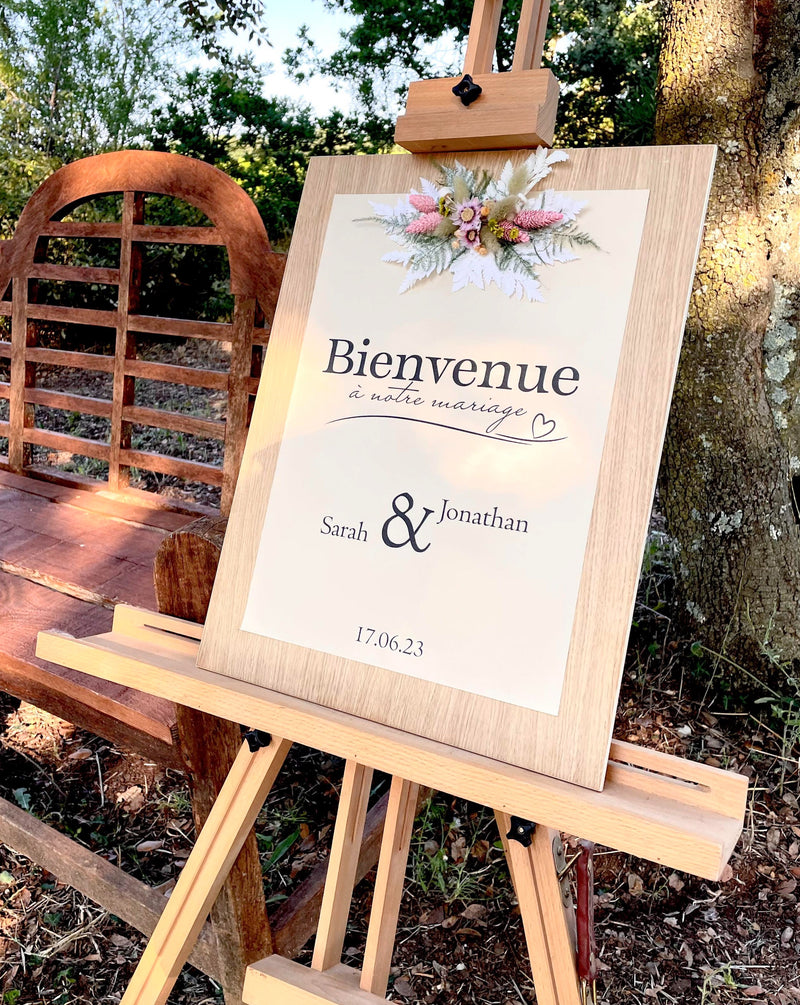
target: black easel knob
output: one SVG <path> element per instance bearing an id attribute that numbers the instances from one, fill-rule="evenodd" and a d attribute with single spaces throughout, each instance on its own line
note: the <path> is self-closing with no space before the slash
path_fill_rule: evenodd
<path id="1" fill-rule="evenodd" d="M 265 731 L 254 729 L 243 732 L 243 739 L 246 741 L 251 752 L 254 753 L 258 750 L 269 746 L 272 740 L 271 734 Z"/>
<path id="2" fill-rule="evenodd" d="M 452 88 L 452 92 L 458 97 L 465 106 L 468 106 L 480 96 L 482 92 L 482 87 L 474 82 L 470 74 L 465 74 L 460 82 Z"/>
<path id="3" fill-rule="evenodd" d="M 532 839 L 536 829 L 536 823 L 516 816 L 511 816 L 511 828 L 506 837 L 510 840 L 515 840 L 525 847 L 530 847 L 532 843 Z"/>

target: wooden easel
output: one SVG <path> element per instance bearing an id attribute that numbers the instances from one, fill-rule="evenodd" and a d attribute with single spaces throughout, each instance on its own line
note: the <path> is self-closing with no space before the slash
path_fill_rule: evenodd
<path id="1" fill-rule="evenodd" d="M 748 783 L 743 777 L 628 744 L 612 742 L 603 790 L 596 791 L 196 667 L 197 632 L 181 620 L 118 606 L 112 632 L 80 641 L 53 633 L 40 634 L 38 656 L 238 722 L 245 716 L 251 729 L 269 734 L 243 744 L 122 1001 L 124 1005 L 163 1005 L 247 834 L 250 830 L 293 741 L 345 758 L 346 766 L 311 967 L 273 955 L 248 967 L 242 996 L 247 1005 L 333 1003 L 337 1005 L 377 1005 L 385 1000 L 418 790 L 422 784 L 489 806 L 495 811 L 521 913 L 539 1005 L 573 1005 L 586 1000 L 591 987 L 579 981 L 570 905 L 565 899 L 554 860 L 562 831 L 712 880 L 718 879 L 741 831 Z M 551 142 L 555 111 L 549 72 L 538 70 L 549 4 L 524 0 L 513 72 L 499 76 L 490 73 L 502 0 L 476 0 L 465 69 L 483 89 L 479 103 L 462 103 L 448 81 L 421 82 L 411 94 L 407 114 L 398 124 L 397 142 L 415 151 L 535 146 Z M 373 769 L 390 773 L 392 781 L 362 971 L 340 963 Z M 520 100 L 534 84 L 541 99 L 520 107 Z M 531 838 L 527 846 L 514 838 L 519 827 Z M 448 137 L 443 128 L 458 122 Z"/>
<path id="2" fill-rule="evenodd" d="M 262 1005 L 267 1001 L 374 1005 L 383 1000 L 388 977 L 418 784 L 441 790 L 493 807 L 502 836 L 509 831 L 511 815 L 538 822 L 529 848 L 513 840 L 503 842 L 522 916 L 539 1005 L 577 1005 L 580 996 L 571 926 L 553 861 L 553 845 L 560 830 L 711 880 L 718 879 L 741 832 L 747 792 L 747 778 L 626 743 L 613 742 L 603 791 L 597 792 L 506 764 L 197 668 L 197 627 L 173 618 L 119 605 L 112 632 L 80 640 L 50 632 L 39 635 L 38 655 L 94 676 L 121 683 L 237 722 L 245 713 L 252 728 L 272 733 L 269 744 L 253 752 L 245 742 L 190 856 L 123 999 L 124 1005 L 163 1005 L 246 836 L 250 830 L 293 741 L 313 746 L 347 760 L 312 968 L 273 955 L 249 967 L 242 996 L 247 1005 Z M 372 769 L 393 774 L 364 965 L 361 973 L 339 963 Z"/>

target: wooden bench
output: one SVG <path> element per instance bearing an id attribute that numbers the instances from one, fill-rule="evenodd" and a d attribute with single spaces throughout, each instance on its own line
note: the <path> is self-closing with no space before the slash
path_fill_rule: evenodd
<path id="1" fill-rule="evenodd" d="M 273 253 L 255 205 L 237 184 L 212 166 L 167 153 L 130 151 L 89 158 L 60 169 L 35 192 L 22 213 L 13 239 L 0 246 L 0 688 L 162 765 L 183 769 L 191 761 L 197 824 L 216 794 L 214 771 L 198 770 L 197 733 L 203 732 L 201 748 L 224 766 L 226 745 L 239 742 L 239 731 L 205 716 L 181 742 L 178 708 L 169 702 L 39 660 L 34 654 L 37 632 L 48 627 L 81 634 L 107 630 L 118 600 L 157 610 L 153 563 L 162 548 L 164 570 L 179 557 L 193 587 L 177 590 L 162 576 L 160 600 L 185 616 L 202 618 L 228 511 L 283 270 L 284 256 Z M 0 840 L 40 863 L 142 931 L 151 932 L 163 905 L 163 897 L 7 802 L 0 802 Z M 148 249 L 169 245 L 224 249 L 230 267 L 231 316 L 223 321 L 147 314 Z M 221 940 L 209 929 L 194 961 L 223 984 L 228 1002 L 239 1002 L 247 919 L 235 918 Z M 220 415 L 199 417 L 169 406 L 142 405 L 136 391 L 146 380 L 177 388 L 189 386 L 213 393 Z M 132 469 L 209 485 L 218 491 L 219 507 L 162 497 L 131 486 Z M 221 460 L 213 462 L 177 457 L 155 447 L 136 448 L 136 428 L 221 441 Z M 228 365 L 212 369 L 191 362 L 153 360 L 139 350 L 154 341 L 217 344 Z M 76 435 L 53 418 L 94 416 L 99 432 Z M 63 461 L 86 457 L 104 466 L 100 478 L 63 470 Z M 249 862 L 259 873 L 243 880 L 264 902 L 254 839 Z M 66 387 L 59 375 L 76 376 L 101 392 Z M 152 207 L 163 217 L 171 205 L 180 225 L 150 220 Z M 208 518 L 197 534 L 187 528 L 199 515 Z M 92 263 L 98 248 L 114 261 Z M 208 292 L 198 287 L 193 294 L 201 302 Z"/>
<path id="2" fill-rule="evenodd" d="M 212 509 L 162 499 L 129 487 L 132 466 L 219 487 L 221 515 L 229 510 L 261 362 L 283 270 L 284 257 L 273 253 L 252 200 L 229 177 L 208 165 L 172 154 L 131 151 L 85 159 L 59 170 L 36 191 L 22 213 L 13 240 L 0 245 L 0 316 L 11 336 L 0 341 L 0 363 L 7 359 L 8 380 L 0 382 L 0 399 L 8 402 L 6 419 L 0 411 L 0 567 L 2 571 L 3 631 L 0 640 L 0 688 L 64 715 L 127 748 L 176 766 L 174 709 L 38 662 L 32 654 L 37 629 L 49 625 L 106 625 L 115 599 L 155 605 L 151 563 L 164 535 Z M 232 318 L 224 323 L 152 316 L 140 312 L 147 277 L 145 247 L 166 244 L 220 246 L 228 252 L 233 300 Z M 187 338 L 231 343 L 228 371 L 140 359 L 136 339 L 155 335 L 166 341 Z M 216 390 L 225 408 L 225 419 L 210 420 L 166 408 L 144 407 L 137 403 L 136 386 L 146 380 Z M 133 431 L 136 426 L 220 439 L 225 447 L 221 464 L 209 464 L 134 448 Z M 156 194 L 196 208 L 200 226 L 148 224 L 148 197 Z M 74 393 L 43 386 L 38 374 L 45 368 L 52 372 L 105 377 L 106 395 Z M 46 428 L 41 414 L 92 415 L 104 421 L 106 435 L 89 438 Z M 44 450 L 57 457 L 88 457 L 108 465 L 104 481 L 66 473 L 41 462 Z M 80 287 L 114 293 L 115 310 L 63 305 L 65 287 L 78 299 Z M 64 264 L 100 242 L 118 247 L 116 267 Z M 116 192 L 120 219 L 98 221 L 84 209 Z M 74 346 L 98 331 L 108 337 L 109 352 L 88 352 Z"/>

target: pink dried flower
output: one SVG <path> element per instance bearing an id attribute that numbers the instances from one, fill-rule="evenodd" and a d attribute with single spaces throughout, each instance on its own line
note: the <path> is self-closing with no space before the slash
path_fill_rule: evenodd
<path id="1" fill-rule="evenodd" d="M 458 235 L 464 245 L 469 248 L 477 250 L 480 246 L 480 231 L 479 226 L 459 228 Z"/>
<path id="2" fill-rule="evenodd" d="M 428 214 L 437 210 L 437 202 L 433 197 L 422 194 L 413 193 L 409 195 L 409 200 L 412 206 L 421 213 Z"/>
<path id="3" fill-rule="evenodd" d="M 452 219 L 461 230 L 480 228 L 481 224 L 481 214 L 482 206 L 480 200 L 475 197 L 469 200 L 459 204 L 454 209 L 452 215 Z"/>
<path id="4" fill-rule="evenodd" d="M 531 237 L 525 231 L 520 229 L 520 225 L 510 220 L 503 220 L 496 223 L 494 229 L 494 233 L 501 239 L 511 243 L 528 243 Z"/>
<path id="5" fill-rule="evenodd" d="M 426 234 L 431 233 L 437 229 L 443 218 L 439 213 L 434 211 L 424 213 L 407 225 L 406 232 L 413 234 Z"/>
<path id="6" fill-rule="evenodd" d="M 514 223 L 523 228 L 530 230 L 540 229 L 554 224 L 560 222 L 563 218 L 563 214 L 555 211 L 539 210 L 523 210 L 514 216 Z"/>

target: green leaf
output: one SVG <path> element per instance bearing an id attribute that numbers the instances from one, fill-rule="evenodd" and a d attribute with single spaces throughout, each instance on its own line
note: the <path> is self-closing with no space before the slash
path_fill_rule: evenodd
<path id="1" fill-rule="evenodd" d="M 15 800 L 20 807 L 25 810 L 30 810 L 31 806 L 31 799 L 27 789 L 21 787 L 13 790 L 13 795 Z"/>
<path id="2" fill-rule="evenodd" d="M 265 872 L 272 868 L 289 850 L 298 838 L 300 833 L 299 829 L 296 829 L 280 842 L 276 846 L 264 868 Z"/>

